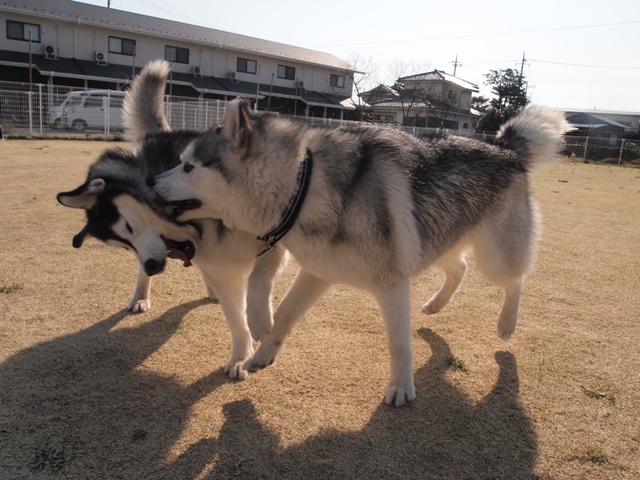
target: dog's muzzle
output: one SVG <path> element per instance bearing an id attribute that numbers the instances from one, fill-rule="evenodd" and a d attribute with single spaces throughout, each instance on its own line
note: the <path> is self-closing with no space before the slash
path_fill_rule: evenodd
<path id="1" fill-rule="evenodd" d="M 187 199 L 185 200 L 170 201 L 170 205 L 174 208 L 173 212 L 173 216 L 177 218 L 186 211 L 190 210 L 194 210 L 202 207 L 202 202 L 197 199 Z"/>
<path id="2" fill-rule="evenodd" d="M 164 270 L 166 262 L 164 260 L 160 261 L 153 259 L 149 259 L 144 262 L 144 268 L 145 272 L 148 276 L 152 276 L 160 273 Z"/>

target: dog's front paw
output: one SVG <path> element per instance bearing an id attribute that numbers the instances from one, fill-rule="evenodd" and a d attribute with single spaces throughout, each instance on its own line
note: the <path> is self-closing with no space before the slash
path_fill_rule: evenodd
<path id="1" fill-rule="evenodd" d="M 255 313 L 248 311 L 247 314 L 247 321 L 249 329 L 254 340 L 261 342 L 265 340 L 267 336 L 271 331 L 273 327 L 273 320 L 270 314 L 265 312 Z"/>
<path id="2" fill-rule="evenodd" d="M 497 331 L 498 337 L 504 340 L 509 340 L 515 332 L 516 328 L 516 322 L 510 321 L 505 321 L 503 322 L 499 322 L 497 327 Z"/>
<path id="3" fill-rule="evenodd" d="M 435 296 L 424 305 L 423 304 L 422 311 L 424 314 L 429 315 L 436 314 L 446 306 L 446 302 L 444 304 Z"/>
<path id="4" fill-rule="evenodd" d="M 422 312 L 427 315 L 430 315 L 438 313 L 452 301 L 452 295 L 449 295 L 440 291 L 438 291 L 422 308 Z"/>
<path id="5" fill-rule="evenodd" d="M 134 298 L 128 306 L 128 310 L 134 313 L 143 313 L 151 308 L 151 303 L 150 299 L 136 299 Z"/>
<path id="6" fill-rule="evenodd" d="M 415 399 L 415 387 L 411 381 L 411 384 L 403 385 L 394 384 L 390 383 L 387 387 L 384 400 L 385 404 L 397 407 L 399 407 L 411 402 Z"/>
<path id="7" fill-rule="evenodd" d="M 245 360 L 243 364 L 244 369 L 250 372 L 254 372 L 260 369 L 264 369 L 265 368 L 273 363 L 281 348 L 281 342 L 275 343 L 266 341 L 260 345 L 254 354 Z"/>
<path id="8" fill-rule="evenodd" d="M 230 379 L 235 380 L 244 380 L 248 378 L 248 372 L 243 368 L 242 361 L 237 361 L 232 359 L 225 365 L 224 372 Z"/>

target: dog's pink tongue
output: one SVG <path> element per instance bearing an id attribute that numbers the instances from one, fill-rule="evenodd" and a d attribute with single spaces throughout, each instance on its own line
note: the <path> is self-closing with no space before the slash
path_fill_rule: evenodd
<path id="1" fill-rule="evenodd" d="M 172 248 L 171 247 L 168 251 L 167 255 L 169 258 L 182 260 L 183 261 L 183 265 L 184 267 L 188 267 L 192 266 L 192 264 L 190 260 L 189 260 L 184 252 L 178 249 Z"/>
<path id="2" fill-rule="evenodd" d="M 174 241 L 170 240 L 165 240 L 164 243 L 167 248 L 167 257 L 174 258 L 178 260 L 182 260 L 182 265 L 185 267 L 189 267 L 193 265 L 187 256 L 187 254 L 182 251 Z"/>

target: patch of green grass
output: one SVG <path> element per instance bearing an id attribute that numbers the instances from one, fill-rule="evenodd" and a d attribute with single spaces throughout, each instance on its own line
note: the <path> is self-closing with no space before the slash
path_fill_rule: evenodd
<path id="1" fill-rule="evenodd" d="M 613 393 L 600 392 L 588 389 L 582 386 L 581 388 L 584 394 L 588 397 L 598 399 L 607 399 L 610 403 L 614 404 L 618 401 Z"/>
<path id="2" fill-rule="evenodd" d="M 459 357 L 453 356 L 448 359 L 448 363 L 451 368 L 455 370 L 460 371 L 466 372 L 467 371 L 467 367 L 465 361 Z"/>
<path id="3" fill-rule="evenodd" d="M 24 285 L 20 283 L 14 283 L 12 284 L 7 284 L 0 286 L 0 293 L 8 293 L 6 294 L 15 293 L 21 291 L 24 287 Z"/>

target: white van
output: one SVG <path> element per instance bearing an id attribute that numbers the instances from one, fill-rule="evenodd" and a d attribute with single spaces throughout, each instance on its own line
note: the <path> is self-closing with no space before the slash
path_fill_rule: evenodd
<path id="1" fill-rule="evenodd" d="M 51 107 L 49 111 L 49 125 L 54 128 L 69 128 L 77 132 L 82 132 L 88 129 L 106 130 L 108 125 L 108 130 L 123 130 L 123 103 L 125 92 L 105 90 L 75 91 L 67 94 L 59 106 Z"/>

